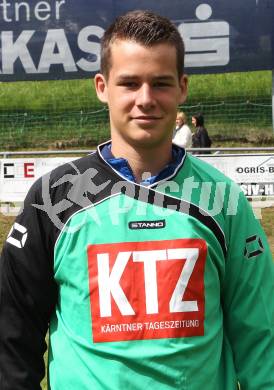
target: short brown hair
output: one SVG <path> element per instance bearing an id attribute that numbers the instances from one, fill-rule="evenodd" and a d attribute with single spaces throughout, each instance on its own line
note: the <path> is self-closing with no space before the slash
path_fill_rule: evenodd
<path id="1" fill-rule="evenodd" d="M 182 38 L 175 25 L 168 19 L 149 11 L 136 10 L 129 12 L 124 15 L 118 17 L 108 28 L 105 32 L 101 42 L 101 72 L 108 80 L 109 73 L 111 66 L 111 44 L 116 40 L 131 40 L 148 47 L 157 44 L 164 43 L 168 43 L 176 48 L 177 64 L 178 77 L 181 77 L 184 71 L 184 58 L 185 50 Z"/>

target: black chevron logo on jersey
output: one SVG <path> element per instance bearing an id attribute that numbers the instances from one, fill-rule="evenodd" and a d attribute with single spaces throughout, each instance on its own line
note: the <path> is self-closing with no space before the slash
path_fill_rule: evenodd
<path id="1" fill-rule="evenodd" d="M 262 241 L 260 237 L 256 235 L 252 235 L 254 236 L 251 236 L 246 239 L 246 243 L 244 251 L 244 256 L 248 259 L 255 257 L 264 252 L 264 247 Z"/>

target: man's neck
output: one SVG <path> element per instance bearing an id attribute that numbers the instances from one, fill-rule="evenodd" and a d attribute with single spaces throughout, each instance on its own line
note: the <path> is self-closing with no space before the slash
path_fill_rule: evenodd
<path id="1" fill-rule="evenodd" d="M 145 147 L 146 148 L 132 146 L 128 144 L 112 142 L 111 153 L 117 158 L 125 158 L 128 162 L 131 168 L 137 183 L 140 183 L 144 178 L 149 176 L 153 176 L 157 174 L 171 161 L 172 157 L 172 143 L 166 143 L 163 145 L 152 147 L 151 148 Z"/>

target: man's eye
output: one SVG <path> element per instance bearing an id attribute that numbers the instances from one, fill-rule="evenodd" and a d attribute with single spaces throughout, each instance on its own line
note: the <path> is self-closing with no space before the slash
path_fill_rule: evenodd
<path id="1" fill-rule="evenodd" d="M 169 87 L 170 85 L 169 83 L 165 82 L 158 82 L 154 84 L 154 87 L 159 88 Z"/>
<path id="2" fill-rule="evenodd" d="M 139 85 L 135 82 L 132 82 L 128 81 L 126 82 L 122 82 L 118 85 L 128 88 L 135 88 Z"/>

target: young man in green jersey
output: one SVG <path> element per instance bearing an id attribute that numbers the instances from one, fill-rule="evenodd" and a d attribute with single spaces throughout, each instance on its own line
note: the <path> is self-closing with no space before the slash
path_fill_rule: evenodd
<path id="1" fill-rule="evenodd" d="M 27 196 L 22 213 L 18 217 L 5 243 L 1 259 L 0 354 L 0 390 L 37 390 L 44 373 L 43 356 L 45 348 L 44 338 L 49 324 L 49 386 L 50 390 L 125 389 L 235 390 L 240 382 L 241 390 L 274 390 L 273 329 L 273 265 L 266 237 L 242 192 L 223 174 L 171 142 L 178 105 L 184 102 L 187 92 L 187 78 L 184 73 L 184 45 L 179 33 L 170 21 L 151 12 L 135 11 L 120 17 L 107 30 L 102 41 L 101 73 L 95 76 L 95 85 L 99 99 L 109 105 L 111 140 L 99 146 L 95 153 L 58 168 L 35 183 Z"/>

